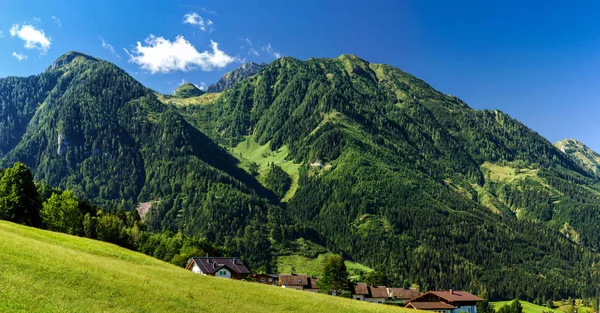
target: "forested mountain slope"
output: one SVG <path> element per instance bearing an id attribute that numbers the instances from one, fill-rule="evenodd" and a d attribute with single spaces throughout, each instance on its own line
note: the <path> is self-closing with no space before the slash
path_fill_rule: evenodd
<path id="1" fill-rule="evenodd" d="M 278 165 L 290 176 L 297 175 L 298 183 L 292 195 L 286 193 L 288 219 L 317 233 L 328 248 L 383 271 L 398 281 L 418 282 L 430 288 L 447 288 L 458 286 L 487 291 L 490 296 L 527 294 L 531 298 L 548 297 L 579 288 L 573 275 L 585 280 L 588 274 L 573 269 L 568 263 L 590 264 L 592 258 L 557 232 L 567 226 L 569 236 L 588 247 L 598 248 L 600 241 L 596 235 L 599 225 L 597 180 L 543 138 L 517 121 L 498 111 L 478 111 L 470 108 L 458 98 L 437 92 L 423 81 L 392 67 L 369 63 L 352 55 L 344 55 L 336 59 L 311 59 L 304 61 L 288 58 L 279 59 L 256 75 L 241 82 L 222 94 L 214 105 L 185 108 L 182 112 L 188 120 L 224 146 L 228 146 L 249 170 L 284 151 L 289 153 Z M 264 181 L 273 170 L 273 163 L 261 168 L 259 180 Z M 262 155 L 241 152 L 256 144 L 266 150 Z M 291 164 L 298 164 L 296 172 L 289 170 Z M 282 227 L 283 237 L 287 237 L 287 229 Z"/>
<path id="2" fill-rule="evenodd" d="M 600 173 L 600 154 L 594 151 L 581 142 L 577 140 L 573 139 L 567 139 L 554 143 L 556 147 L 566 154 L 571 156 L 580 166 L 592 172 L 599 177 Z"/>
<path id="3" fill-rule="evenodd" d="M 234 158 L 207 137 L 186 122 L 177 112 L 158 101 L 153 93 L 113 64 L 71 51 L 61 57 L 41 75 L 27 78 L 0 79 L 0 102 L 4 107 L 0 131 L 7 140 L 2 142 L 2 163 L 7 167 L 20 160 L 31 167 L 35 178 L 51 185 L 74 190 L 76 194 L 88 197 L 99 204 L 131 209 L 139 202 L 153 202 L 153 207 L 146 221 L 150 226 L 193 233 L 233 247 L 241 230 L 242 237 L 247 226 L 252 222 L 258 228 L 267 223 L 268 198 L 274 196 L 252 177 L 236 167 Z M 200 223 L 190 221 L 191 217 L 208 222 Z M 251 227 L 247 231 L 252 234 L 256 230 Z"/>
<path id="4" fill-rule="evenodd" d="M 0 79 L 0 103 L 5 109 L 0 117 L 2 162 L 6 167 L 19 160 L 31 167 L 35 178 L 89 197 L 97 203 L 131 209 L 138 203 L 153 203 L 145 222 L 152 229 L 182 231 L 228 247 L 255 268 L 274 269 L 273 255 L 294 251 L 297 238 L 303 238 L 386 274 L 394 284 L 418 283 L 423 289 L 462 288 L 494 298 L 555 299 L 568 296 L 589 297 L 595 294 L 597 254 L 600 226 L 598 179 L 539 135 L 500 111 L 475 111 L 456 97 L 439 93 L 424 82 L 393 67 L 366 62 L 350 54 L 334 59 L 279 59 L 215 97 L 202 96 L 190 102 L 160 101 L 157 96 L 112 64 L 77 53 L 68 53 L 42 74 L 33 77 Z"/>

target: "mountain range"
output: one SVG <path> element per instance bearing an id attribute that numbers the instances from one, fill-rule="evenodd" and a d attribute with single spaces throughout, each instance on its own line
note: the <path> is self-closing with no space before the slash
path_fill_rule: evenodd
<path id="1" fill-rule="evenodd" d="M 391 66 L 370 63 L 350 54 L 331 59 L 312 58 L 304 61 L 285 56 L 268 65 L 249 64 L 231 72 L 204 94 L 190 84 L 168 97 L 153 92 L 111 63 L 77 52 L 66 53 L 39 76 L 0 78 L 0 164 L 6 167 L 19 160 L 30 166 L 36 180 L 67 189 L 104 206 L 130 210 L 143 204 L 145 221 L 150 228 L 202 236 L 243 256 L 251 267 L 272 270 L 276 256 L 295 252 L 310 257 L 315 254 L 298 243 L 300 239 L 381 271 L 395 284 L 418 284 L 425 289 L 463 288 L 492 298 L 521 298 L 539 301 L 570 297 L 592 297 L 596 292 L 600 221 L 600 184 L 595 170 L 576 156 L 567 154 L 515 119 L 497 110 L 474 110 L 458 98 L 438 92 L 422 80 Z"/>

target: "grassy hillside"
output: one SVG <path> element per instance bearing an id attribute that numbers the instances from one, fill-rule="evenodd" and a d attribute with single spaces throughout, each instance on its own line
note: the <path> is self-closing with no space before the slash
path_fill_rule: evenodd
<path id="1" fill-rule="evenodd" d="M 321 276 L 322 274 L 325 260 L 333 255 L 332 253 L 319 254 L 317 258 L 310 258 L 299 255 L 290 255 L 277 257 L 277 268 L 280 273 L 288 273 L 292 272 L 297 273 L 304 273 L 311 276 Z M 373 271 L 372 269 L 361 264 L 349 261 L 344 261 L 350 275 L 352 276 Z"/>
<path id="2" fill-rule="evenodd" d="M 27 227 L 0 221 L 0 271 L 0 312 L 224 312 L 290 312 L 402 312 L 407 310 L 398 308 L 355 301 L 318 294 L 289 290 L 247 282 L 226 280 L 198 275 L 146 256 L 110 244 Z"/>
<path id="3" fill-rule="evenodd" d="M 555 309 L 551 309 L 547 307 L 536 305 L 532 303 L 525 301 L 520 301 L 521 304 L 523 308 L 523 313 L 541 313 L 545 312 L 562 313 L 564 313 L 560 311 Z M 505 305 L 509 305 L 512 303 L 512 299 L 511 301 L 505 301 L 493 302 L 492 304 L 494 309 L 497 311 L 503 306 Z"/>

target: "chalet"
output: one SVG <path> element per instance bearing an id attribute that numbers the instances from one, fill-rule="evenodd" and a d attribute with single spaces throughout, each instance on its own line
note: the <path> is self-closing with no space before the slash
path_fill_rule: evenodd
<path id="1" fill-rule="evenodd" d="M 212 276 L 226 278 L 242 280 L 251 273 L 248 269 L 239 259 L 234 257 L 230 258 L 224 257 L 192 257 L 188 262 L 186 269 L 190 270 L 195 273 Z"/>
<path id="2" fill-rule="evenodd" d="M 352 297 L 354 300 L 358 300 L 363 301 L 366 299 L 364 298 L 369 296 L 369 291 L 368 286 L 364 283 L 357 283 L 354 287 L 354 291 Z"/>
<path id="3" fill-rule="evenodd" d="M 278 286 L 279 276 L 278 274 L 252 274 L 251 276 L 255 282 L 270 285 Z"/>
<path id="4" fill-rule="evenodd" d="M 434 311 L 438 313 L 457 313 L 461 312 L 468 313 L 477 313 L 476 303 L 484 300 L 466 291 L 456 291 L 452 289 L 448 291 L 431 291 L 412 299 L 407 303 L 405 307 L 423 310 Z"/>
<path id="5" fill-rule="evenodd" d="M 404 289 L 406 288 L 388 288 L 388 291 L 390 296 L 393 300 L 400 301 L 408 301 L 418 297 L 420 294 L 416 288 Z"/>
<path id="6" fill-rule="evenodd" d="M 279 278 L 278 285 L 284 288 L 299 290 L 303 290 L 310 285 L 307 276 L 303 274 L 300 275 L 296 274 L 279 274 Z"/>
<path id="7" fill-rule="evenodd" d="M 320 278 L 311 277 L 307 279 L 309 280 L 309 282 L 308 286 L 305 287 L 304 291 L 313 292 L 319 292 L 319 289 L 317 283 L 319 279 Z"/>
<path id="8" fill-rule="evenodd" d="M 389 295 L 387 287 L 383 286 L 371 286 L 367 288 L 369 289 L 369 295 L 365 297 L 364 301 L 375 303 L 385 303 L 385 302 L 389 297 Z"/>

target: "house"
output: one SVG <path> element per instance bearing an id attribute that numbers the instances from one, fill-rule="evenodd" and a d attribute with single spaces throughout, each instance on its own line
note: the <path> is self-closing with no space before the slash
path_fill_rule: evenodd
<path id="1" fill-rule="evenodd" d="M 305 287 L 304 291 L 313 292 L 319 292 L 319 289 L 317 283 L 319 279 L 319 278 L 314 277 L 310 277 L 309 279 L 308 277 L 309 282 L 308 286 Z"/>
<path id="2" fill-rule="evenodd" d="M 283 288 L 293 289 L 298 290 L 304 290 L 308 285 L 309 287 L 309 282 L 306 275 L 302 274 L 298 275 L 299 274 L 279 274 L 279 279 L 278 284 Z"/>
<path id="3" fill-rule="evenodd" d="M 420 294 L 416 288 L 404 289 L 406 288 L 388 288 L 388 290 L 390 297 L 391 298 L 397 301 L 408 301 L 412 299 L 417 298 Z"/>
<path id="4" fill-rule="evenodd" d="M 484 300 L 466 291 L 456 291 L 452 289 L 448 291 L 431 291 L 410 300 L 405 307 L 408 308 L 413 308 L 423 310 L 434 311 L 438 313 L 457 313 L 461 312 L 468 313 L 477 313 L 476 303 Z"/>
<path id="5" fill-rule="evenodd" d="M 226 278 L 242 280 L 251 273 L 250 272 L 247 267 L 243 264 L 239 258 L 233 257 L 192 257 L 188 262 L 186 269 L 190 270 L 195 273 L 212 276 Z"/>
<path id="6" fill-rule="evenodd" d="M 358 300 L 363 301 L 366 299 L 364 298 L 369 296 L 369 291 L 368 286 L 364 283 L 357 283 L 354 287 L 354 291 L 352 297 L 354 300 Z"/>
<path id="7" fill-rule="evenodd" d="M 369 288 L 368 286 L 369 292 L 369 296 L 364 299 L 365 301 L 375 303 L 384 303 L 389 297 L 388 288 L 384 286 L 370 286 Z"/>
<path id="8" fill-rule="evenodd" d="M 279 276 L 278 274 L 252 274 L 251 276 L 255 282 L 271 285 L 278 286 Z"/>

